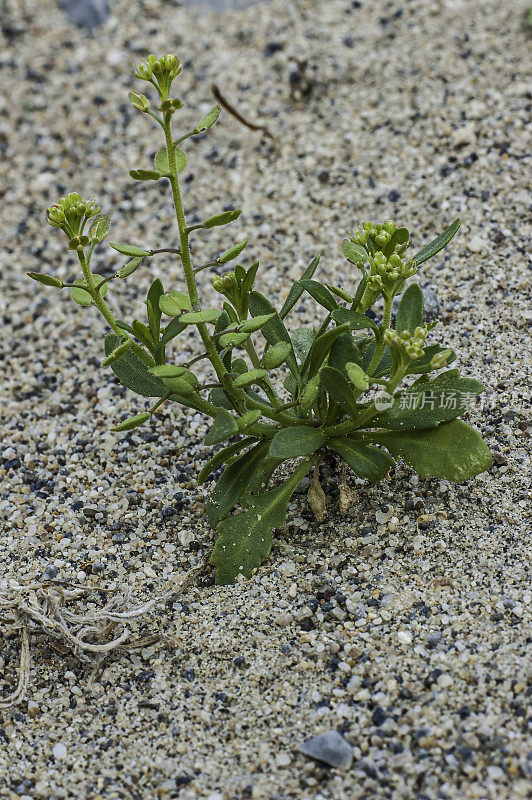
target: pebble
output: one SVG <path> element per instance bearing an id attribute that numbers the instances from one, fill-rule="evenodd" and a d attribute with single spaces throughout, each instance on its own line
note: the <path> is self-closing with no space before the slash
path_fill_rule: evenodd
<path id="1" fill-rule="evenodd" d="M 409 632 L 402 630 L 397 633 L 397 637 L 400 642 L 407 645 L 412 643 L 412 636 Z"/>
<path id="2" fill-rule="evenodd" d="M 476 139 L 476 127 L 475 123 L 471 122 L 454 130 L 451 137 L 451 143 L 454 148 L 459 148 L 465 145 L 474 143 Z"/>
<path id="3" fill-rule="evenodd" d="M 474 235 L 469 239 L 467 243 L 468 249 L 472 252 L 477 253 L 481 253 L 487 248 L 488 244 L 482 237 L 478 235 Z"/>
<path id="4" fill-rule="evenodd" d="M 67 749 L 64 743 L 60 742 L 57 742 L 52 749 L 53 756 L 57 759 L 62 759 L 66 757 L 67 753 Z"/>
<path id="5" fill-rule="evenodd" d="M 351 765 L 353 757 L 353 750 L 351 746 L 335 729 L 315 736 L 301 744 L 298 749 L 302 754 L 335 768 L 342 769 L 348 769 Z"/>

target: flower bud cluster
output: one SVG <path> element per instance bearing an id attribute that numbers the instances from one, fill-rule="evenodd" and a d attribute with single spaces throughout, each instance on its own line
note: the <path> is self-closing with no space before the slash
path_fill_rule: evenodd
<path id="1" fill-rule="evenodd" d="M 397 228 L 396 224 L 393 221 L 389 220 L 383 223 L 375 224 L 366 221 L 361 228 L 356 230 L 352 238 L 354 242 L 363 246 L 369 252 L 372 248 L 368 246 L 368 242 L 373 246 L 373 250 L 382 252 L 390 242 Z M 393 252 L 402 256 L 407 249 L 409 243 L 403 241 L 394 245 Z"/>
<path id="2" fill-rule="evenodd" d="M 417 268 L 412 259 L 408 260 L 403 260 L 400 255 L 395 253 L 387 258 L 382 252 L 378 252 L 373 256 L 369 256 L 368 261 L 370 265 L 370 271 L 368 279 L 368 285 L 370 289 L 375 291 L 386 292 L 391 289 L 398 280 L 404 280 L 417 272 Z"/>
<path id="3" fill-rule="evenodd" d="M 234 272 L 229 272 L 222 276 L 218 276 L 214 277 L 212 283 L 214 288 L 217 292 L 226 296 L 229 296 L 236 285 L 236 277 Z"/>
<path id="4" fill-rule="evenodd" d="M 93 197 L 83 202 L 80 193 L 73 192 L 64 197 L 47 209 L 47 216 L 50 226 L 62 229 L 67 236 L 71 239 L 82 233 L 84 224 L 87 220 L 98 215 L 101 211 L 101 204 Z"/>
<path id="5" fill-rule="evenodd" d="M 173 81 L 182 71 L 182 66 L 178 57 L 173 54 L 168 54 L 158 58 L 152 54 L 147 59 L 140 62 L 135 68 L 135 75 L 138 79 L 145 80 L 153 84 L 158 91 L 162 102 L 168 99 L 170 88 Z"/>
<path id="6" fill-rule="evenodd" d="M 143 94 L 134 92 L 129 92 L 129 99 L 135 109 L 142 112 L 146 113 L 150 110 L 151 104 L 147 97 Z"/>
<path id="7" fill-rule="evenodd" d="M 410 359 L 418 358 L 424 354 L 423 346 L 428 333 L 428 326 L 421 326 L 416 328 L 413 335 L 408 331 L 398 332 L 391 329 L 387 329 L 384 334 L 384 341 L 388 346 L 393 348 Z"/>

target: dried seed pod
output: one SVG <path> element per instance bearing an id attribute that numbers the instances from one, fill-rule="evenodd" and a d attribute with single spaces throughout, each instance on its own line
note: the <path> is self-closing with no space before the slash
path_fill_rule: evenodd
<path id="1" fill-rule="evenodd" d="M 307 493 L 307 498 L 311 509 L 317 521 L 322 522 L 326 515 L 326 497 L 319 481 L 318 465 L 314 471 L 313 479 L 312 480 Z"/>
<path id="2" fill-rule="evenodd" d="M 339 510 L 342 515 L 346 514 L 349 509 L 353 504 L 354 500 L 354 492 L 347 484 L 343 483 L 339 487 Z"/>

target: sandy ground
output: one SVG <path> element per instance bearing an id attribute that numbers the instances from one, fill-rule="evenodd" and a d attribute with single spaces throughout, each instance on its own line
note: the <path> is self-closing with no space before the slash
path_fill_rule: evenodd
<path id="1" fill-rule="evenodd" d="M 336 515 L 336 483 L 328 482 L 330 516 L 316 525 L 298 495 L 291 506 L 288 528 L 277 534 L 271 557 L 254 579 L 232 587 L 215 587 L 210 572 L 179 598 L 136 625 L 135 635 L 161 637 L 145 647 L 87 663 L 34 629 L 30 683 L 26 701 L 1 717 L 0 798 L 106 798 L 400 800 L 512 800 L 528 796 L 531 765 L 527 757 L 526 649 L 530 642 L 529 519 L 529 395 L 526 387 L 529 272 L 529 36 L 523 24 L 525 3 L 414 0 L 409 3 L 275 0 L 215 17 L 160 0 L 114 3 L 110 19 L 90 37 L 69 25 L 55 2 L 5 2 L 2 16 L 0 132 L 2 339 L 0 578 L 24 584 L 46 577 L 119 593 L 129 586 L 132 602 L 143 602 L 177 584 L 186 572 L 203 561 L 213 543 L 203 506 L 211 486 L 198 487 L 195 478 L 207 455 L 204 419 L 166 408 L 157 423 L 124 436 L 108 430 L 121 416 L 143 410 L 145 402 L 118 386 L 110 370 L 101 370 L 104 327 L 94 312 L 26 279 L 27 270 L 51 272 L 64 280 L 79 277 L 61 236 L 47 227 L 43 210 L 67 190 L 99 195 L 113 220 L 112 240 L 158 247 L 176 240 L 167 187 L 131 185 L 128 169 L 146 167 L 162 143 L 147 121 L 128 106 L 127 91 L 136 87 L 129 66 L 148 52 L 178 52 L 186 67 L 180 82 L 184 131 L 214 104 L 209 89 L 214 80 L 250 119 L 261 119 L 276 137 L 274 143 L 225 114 L 215 131 L 190 145 L 183 193 L 191 222 L 230 206 L 244 209 L 233 231 L 196 238 L 197 264 L 250 234 L 249 259 L 261 258 L 260 286 L 280 300 L 315 252 L 322 252 L 322 274 L 349 287 L 352 277 L 339 249 L 345 232 L 365 220 L 393 219 L 411 229 L 416 250 L 459 214 L 464 227 L 447 251 L 425 265 L 422 278 L 437 295 L 443 322 L 435 336 L 457 349 L 462 370 L 484 381 L 487 392 L 468 414 L 495 454 L 491 470 L 464 485 L 418 479 L 401 465 L 377 488 L 353 480 L 356 503 L 346 518 Z M 159 274 L 168 288 L 181 288 L 179 270 L 169 256 L 112 295 L 123 316 L 141 315 L 149 279 Z M 337 729 L 351 745 L 353 758 L 349 769 L 331 769 L 298 753 L 298 745 L 316 734 Z M 16 686 L 20 638 L 4 614 L 0 685 L 4 697 Z M 96 260 L 102 272 L 120 266 L 120 256 L 103 247 Z M 98 610 L 107 595 L 94 591 L 87 609 Z M 304 303 L 298 324 L 310 321 L 315 309 Z M 208 274 L 201 274 L 204 297 L 212 296 Z"/>

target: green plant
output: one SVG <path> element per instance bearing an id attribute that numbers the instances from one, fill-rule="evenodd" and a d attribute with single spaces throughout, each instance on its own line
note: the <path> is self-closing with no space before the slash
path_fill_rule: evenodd
<path id="1" fill-rule="evenodd" d="M 205 483 L 218 468 L 225 467 L 208 500 L 207 515 L 219 534 L 212 556 L 220 583 L 230 583 L 240 574 L 248 577 L 270 553 L 273 529 L 284 526 L 288 502 L 303 478 L 314 468 L 308 499 L 318 519 L 324 515 L 324 495 L 319 483 L 318 463 L 325 454 L 345 463 L 361 478 L 379 482 L 399 457 L 422 476 L 463 481 L 490 467 L 490 452 L 477 432 L 458 419 L 470 399 L 483 390 L 481 384 L 450 370 L 428 377 L 454 360 L 453 350 L 425 342 L 434 323 L 423 325 L 424 294 L 416 282 L 404 287 L 422 263 L 445 247 L 461 225 L 459 219 L 413 257 L 406 257 L 410 233 L 391 222 L 375 225 L 367 223 L 343 242 L 343 254 L 360 276 L 353 292 L 314 279 L 320 257 L 315 257 L 291 288 L 279 312 L 254 286 L 258 262 L 215 277 L 212 286 L 224 297 L 221 310 L 201 306 L 195 275 L 205 268 L 219 269 L 239 256 L 248 240 L 233 246 L 209 263 L 193 267 L 189 242 L 192 232 L 223 226 L 238 218 L 240 211 L 226 211 L 193 226 L 186 223 L 178 177 L 188 163 L 182 144 L 216 124 L 221 108 L 215 107 L 193 129 L 176 139 L 172 132 L 173 115 L 183 104 L 169 95 L 172 83 L 182 70 L 177 56 L 150 57 L 136 69 L 135 76 L 153 84 L 160 98 L 155 109 L 143 94 L 130 93 L 133 106 L 156 121 L 164 133 L 165 147 L 156 154 L 154 169 L 132 169 L 131 178 L 141 181 L 169 179 L 179 235 L 177 245 L 154 250 L 128 244 L 110 245 L 129 259 L 120 270 L 105 279 L 90 272 L 94 247 L 108 235 L 111 222 L 94 199 L 83 201 L 78 193 L 70 194 L 48 209 L 48 222 L 64 231 L 79 260 L 82 277 L 69 285 L 49 275 L 29 273 L 38 282 L 69 290 L 76 303 L 96 306 L 113 331 L 106 336 L 104 366 L 110 366 L 122 384 L 141 395 L 157 399 L 150 409 L 122 421 L 113 430 L 128 431 L 151 419 L 164 402 L 175 401 L 215 419 L 205 443 L 222 446 L 200 472 L 199 481 Z M 160 252 L 173 252 L 182 265 L 184 286 L 167 292 L 158 278 L 147 293 L 147 323 L 117 321 L 104 297 L 110 282 L 126 279 Z M 284 322 L 305 291 L 325 310 L 325 317 L 318 329 L 298 328 L 290 332 Z M 173 364 L 168 351 L 179 335 L 195 327 L 204 349 L 186 364 Z M 202 384 L 193 369 L 202 358 L 210 362 L 211 382 Z M 380 325 L 366 312 L 378 302 L 384 303 Z M 273 472 L 282 464 L 283 480 L 270 488 Z M 393 326 L 392 305 L 397 295 L 402 295 Z M 415 379 L 408 388 L 398 389 L 405 377 Z M 230 516 L 237 503 L 243 510 Z"/>

